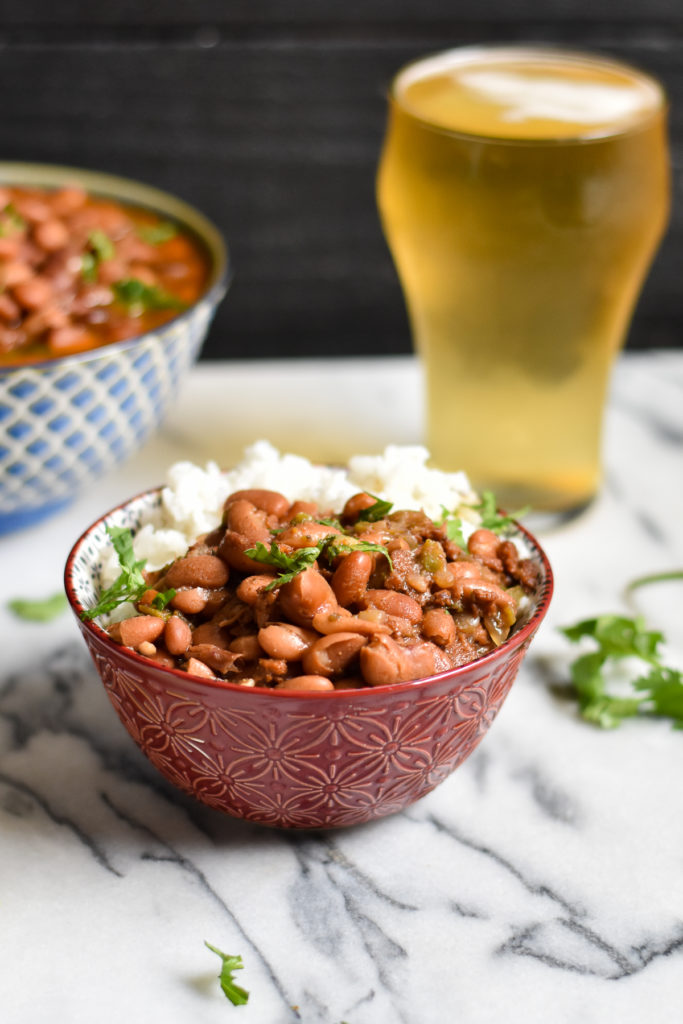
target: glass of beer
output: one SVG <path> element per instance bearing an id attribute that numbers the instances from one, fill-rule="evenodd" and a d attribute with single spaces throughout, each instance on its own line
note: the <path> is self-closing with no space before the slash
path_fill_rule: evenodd
<path id="1" fill-rule="evenodd" d="M 399 72 L 390 89 L 388 126 L 378 174 L 378 206 L 383 227 L 403 288 L 416 348 L 424 368 L 426 392 L 426 440 L 435 464 L 446 470 L 465 469 L 476 486 L 491 488 L 504 508 L 529 503 L 536 509 L 561 513 L 580 508 L 594 496 L 601 480 L 601 425 L 611 365 L 624 342 L 632 312 L 668 219 L 670 189 L 666 123 L 667 105 L 661 85 L 643 72 L 607 59 L 543 48 L 493 46 L 457 49 L 417 61 Z"/>

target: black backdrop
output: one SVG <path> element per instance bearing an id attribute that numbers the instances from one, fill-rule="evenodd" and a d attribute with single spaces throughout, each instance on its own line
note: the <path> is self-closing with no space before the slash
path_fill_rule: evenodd
<path id="1" fill-rule="evenodd" d="M 4 158 L 56 162 L 108 170 L 158 185 L 199 206 L 226 232 L 236 276 L 203 352 L 209 358 L 402 353 L 410 350 L 407 322 L 398 283 L 379 228 L 374 199 L 374 174 L 384 127 L 384 89 L 395 68 L 425 52 L 468 43 L 526 40 L 588 48 L 634 62 L 662 79 L 672 100 L 671 126 L 675 192 L 672 224 L 642 296 L 628 342 L 630 348 L 680 345 L 683 322 L 680 279 L 683 262 L 683 224 L 680 204 L 683 127 L 683 2 L 677 0 L 485 0 L 343 0 L 119 0 L 115 3 L 86 0 L 0 0 L 0 136 Z"/>

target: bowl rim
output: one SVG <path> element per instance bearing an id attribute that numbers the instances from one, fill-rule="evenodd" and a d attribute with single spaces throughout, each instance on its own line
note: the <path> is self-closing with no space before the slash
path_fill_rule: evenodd
<path id="1" fill-rule="evenodd" d="M 49 370 L 71 364 L 79 364 L 102 358 L 107 353 L 115 354 L 134 347 L 149 337 L 191 317 L 202 302 L 217 305 L 230 284 L 233 274 L 229 250 L 223 233 L 201 210 L 174 194 L 135 179 L 102 171 L 65 165 L 23 161 L 0 160 L 0 185 L 51 188 L 72 184 L 79 184 L 90 193 L 116 200 L 126 205 L 146 207 L 151 211 L 174 219 L 200 239 L 209 254 L 211 264 L 209 279 L 205 289 L 195 302 L 159 326 L 127 339 L 112 342 L 84 352 L 0 366 L 0 379 L 22 372 Z"/>
<path id="2" fill-rule="evenodd" d="M 484 666 L 493 663 L 509 652 L 526 645 L 542 622 L 548 610 L 554 590 L 554 576 L 548 557 L 538 541 L 523 525 L 513 519 L 513 525 L 523 536 L 540 562 L 544 576 L 540 584 L 536 608 L 526 623 L 493 650 L 460 666 L 414 680 L 355 689 L 324 691 L 280 690 L 264 687 L 247 687 L 218 678 L 212 679 L 194 676 L 182 670 L 158 665 L 133 650 L 115 642 L 96 621 L 81 619 L 81 613 L 86 610 L 79 600 L 72 580 L 73 568 L 82 546 L 96 529 L 113 515 L 137 501 L 159 494 L 164 486 L 160 485 L 143 491 L 111 508 L 86 528 L 73 545 L 67 557 L 64 573 L 64 586 L 68 602 L 81 630 L 106 647 L 133 667 L 149 670 L 179 681 L 206 685 L 209 689 L 253 695 L 257 699 L 339 700 L 343 699 L 358 700 L 376 692 L 383 695 L 419 691 L 447 679 L 455 681 L 467 676 L 474 666 Z"/>

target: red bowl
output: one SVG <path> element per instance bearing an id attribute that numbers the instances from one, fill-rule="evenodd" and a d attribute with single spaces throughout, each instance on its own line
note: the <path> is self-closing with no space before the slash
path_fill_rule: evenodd
<path id="1" fill-rule="evenodd" d="M 243 819 L 276 827 L 314 829 L 353 825 L 395 813 L 430 792 L 469 756 L 485 735 L 509 691 L 529 645 L 547 611 L 554 587 L 548 559 L 534 537 L 518 526 L 541 570 L 541 579 L 530 615 L 498 649 L 468 664 L 419 680 L 365 689 L 325 692 L 276 691 L 193 677 L 180 670 L 162 668 L 113 641 L 96 622 L 82 621 L 79 614 L 93 603 L 101 551 L 106 542 L 105 525 L 139 526 L 142 514 L 159 503 L 159 491 L 152 490 L 112 510 L 86 530 L 70 551 L 65 570 L 65 590 L 104 687 L 123 725 L 152 764 L 175 786 L 214 808 Z"/>

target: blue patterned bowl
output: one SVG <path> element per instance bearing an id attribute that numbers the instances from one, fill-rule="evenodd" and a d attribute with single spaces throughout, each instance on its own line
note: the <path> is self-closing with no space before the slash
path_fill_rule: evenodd
<path id="1" fill-rule="evenodd" d="M 45 165 L 0 163 L 0 183 L 47 187 L 78 183 L 90 192 L 148 208 L 182 223 L 201 239 L 210 255 L 212 267 L 207 290 L 193 306 L 162 326 L 130 340 L 114 343 L 92 351 L 24 366 L 0 367 L 0 534 L 35 524 L 65 506 L 88 484 L 136 451 L 159 425 L 176 394 L 181 379 L 197 357 L 213 315 L 227 288 L 228 257 L 220 232 L 196 210 L 176 198 L 148 186 L 98 172 Z"/>

